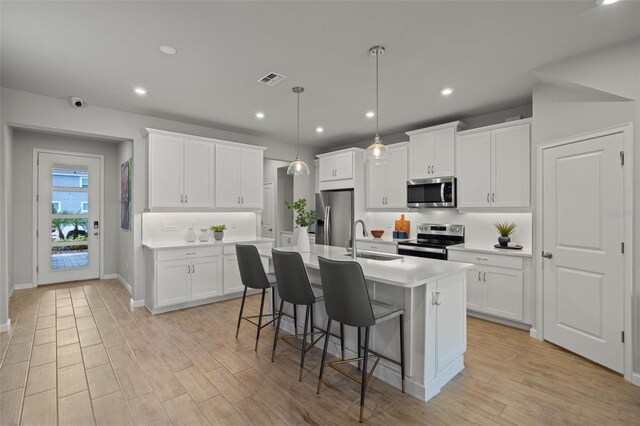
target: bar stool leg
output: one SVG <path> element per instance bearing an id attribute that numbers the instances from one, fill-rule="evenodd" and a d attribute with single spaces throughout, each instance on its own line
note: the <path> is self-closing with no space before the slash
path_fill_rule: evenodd
<path id="1" fill-rule="evenodd" d="M 281 315 L 279 315 L 277 320 L 275 334 L 272 353 L 271 362 L 274 362 L 274 360 L 279 333 L 280 327 Z M 284 304 L 284 300 L 281 300 L 280 307 L 280 312 L 282 312 Z"/>
<path id="2" fill-rule="evenodd" d="M 357 357 L 360 358 L 361 358 L 361 328 L 359 327 L 357 327 Z M 359 359 L 357 363 L 357 367 L 360 371 L 361 367 L 361 362 Z"/>
<path id="3" fill-rule="evenodd" d="M 254 351 L 257 351 L 261 329 L 262 318 L 263 316 L 264 301 L 266 293 L 266 289 L 262 290 L 261 300 L 260 311 L 258 321 L 257 330 L 256 341 Z"/>
<path id="4" fill-rule="evenodd" d="M 340 323 L 340 331 L 341 351 L 341 359 L 344 360 L 345 358 L 345 354 L 344 335 L 344 324 L 342 323 Z M 331 330 L 327 330 L 327 333 L 331 332 L 329 331 Z"/>
<path id="5" fill-rule="evenodd" d="M 247 287 L 244 287 L 240 310 L 238 318 L 237 328 L 236 335 L 236 340 L 238 337 L 239 331 L 242 318 L 243 312 L 246 296 L 247 291 Z"/>
<path id="6" fill-rule="evenodd" d="M 293 334 L 297 334 L 297 306 L 295 303 L 293 306 L 294 325 L 294 330 Z"/>
<path id="7" fill-rule="evenodd" d="M 275 319 L 276 310 L 275 309 L 276 305 L 275 292 L 274 287 L 271 287 L 270 289 L 272 301 L 272 315 L 273 313 L 272 319 Z M 276 325 L 274 320 L 272 323 L 273 327 L 274 326 Z"/>
<path id="8" fill-rule="evenodd" d="M 313 304 L 309 306 L 310 312 L 310 321 L 309 328 L 310 338 L 310 342 L 314 341 L 313 340 L 313 334 L 312 334 L 314 330 L 313 331 L 314 325 L 314 311 Z"/>
<path id="9" fill-rule="evenodd" d="M 405 393 L 405 355 L 404 350 L 405 352 L 404 343 L 404 315 L 399 315 L 400 327 L 400 339 L 401 371 L 401 388 L 403 393 Z"/>
<path id="10" fill-rule="evenodd" d="M 327 324 L 327 334 L 325 335 L 325 339 L 322 357 L 321 362 L 318 382 L 317 389 L 317 394 L 319 394 L 324 370 L 327 351 L 328 347 L 329 339 L 329 333 L 328 333 L 331 328 L 332 321 L 329 317 Z"/>
<path id="11" fill-rule="evenodd" d="M 307 334 L 307 330 L 309 321 L 310 311 L 311 305 L 307 305 L 305 312 L 305 318 L 303 334 L 303 339 L 302 343 L 301 356 L 299 376 L 299 381 L 301 381 L 302 377 L 306 352 Z"/>
<path id="12" fill-rule="evenodd" d="M 363 421 L 365 395 L 367 383 L 366 384 L 367 374 L 368 348 L 369 340 L 369 335 L 370 327 L 366 327 L 365 331 L 364 348 L 364 354 L 362 374 L 361 394 L 360 409 L 360 415 L 359 422 L 362 423 Z"/>

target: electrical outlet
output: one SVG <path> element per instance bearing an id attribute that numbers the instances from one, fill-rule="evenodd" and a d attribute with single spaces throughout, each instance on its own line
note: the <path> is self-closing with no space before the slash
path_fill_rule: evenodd
<path id="1" fill-rule="evenodd" d="M 176 223 L 170 222 L 163 222 L 161 226 L 161 231 L 165 232 L 170 231 L 177 231 L 177 227 Z"/>
<path id="2" fill-rule="evenodd" d="M 231 226 L 229 226 L 233 229 L 237 228 L 237 223 L 235 220 L 231 222 Z"/>

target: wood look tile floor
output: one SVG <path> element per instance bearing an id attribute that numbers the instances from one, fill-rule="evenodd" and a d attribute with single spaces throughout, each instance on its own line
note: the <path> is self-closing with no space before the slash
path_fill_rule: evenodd
<path id="1" fill-rule="evenodd" d="M 316 348 L 308 354 L 303 381 L 298 383 L 298 352 L 281 343 L 274 363 L 270 362 L 273 328 L 265 327 L 257 354 L 253 349 L 255 328 L 244 322 L 238 340 L 234 338 L 239 299 L 156 316 L 152 316 L 143 308 L 129 309 L 129 293 L 114 279 L 57 285 L 16 292 L 10 301 L 11 333 L 0 333 L 0 424 L 79 425 L 176 424 L 200 425 L 357 424 L 359 393 L 357 385 L 337 373 L 329 372 L 319 397 L 315 392 L 320 353 Z M 526 332 L 469 317 L 466 368 L 429 403 L 420 402 L 374 378 L 368 391 L 364 421 L 369 425 L 390 424 L 640 424 L 640 389 L 624 381 L 622 377 L 554 346 L 530 338 Z M 246 311 L 258 311 L 259 296 L 248 300 Z"/>

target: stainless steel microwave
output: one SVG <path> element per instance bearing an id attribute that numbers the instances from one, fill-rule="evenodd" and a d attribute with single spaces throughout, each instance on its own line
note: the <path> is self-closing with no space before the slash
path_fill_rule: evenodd
<path id="1" fill-rule="evenodd" d="M 411 180 L 407 181 L 407 207 L 412 208 L 451 208 L 456 207 L 456 177 L 446 177 L 444 178 L 435 178 Z"/>

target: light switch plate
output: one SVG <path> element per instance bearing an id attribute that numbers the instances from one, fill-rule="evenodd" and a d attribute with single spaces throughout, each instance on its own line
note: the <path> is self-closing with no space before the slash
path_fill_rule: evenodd
<path id="1" fill-rule="evenodd" d="M 161 226 L 161 231 L 165 232 L 170 231 L 177 231 L 177 227 L 176 223 L 170 222 L 163 222 Z"/>

